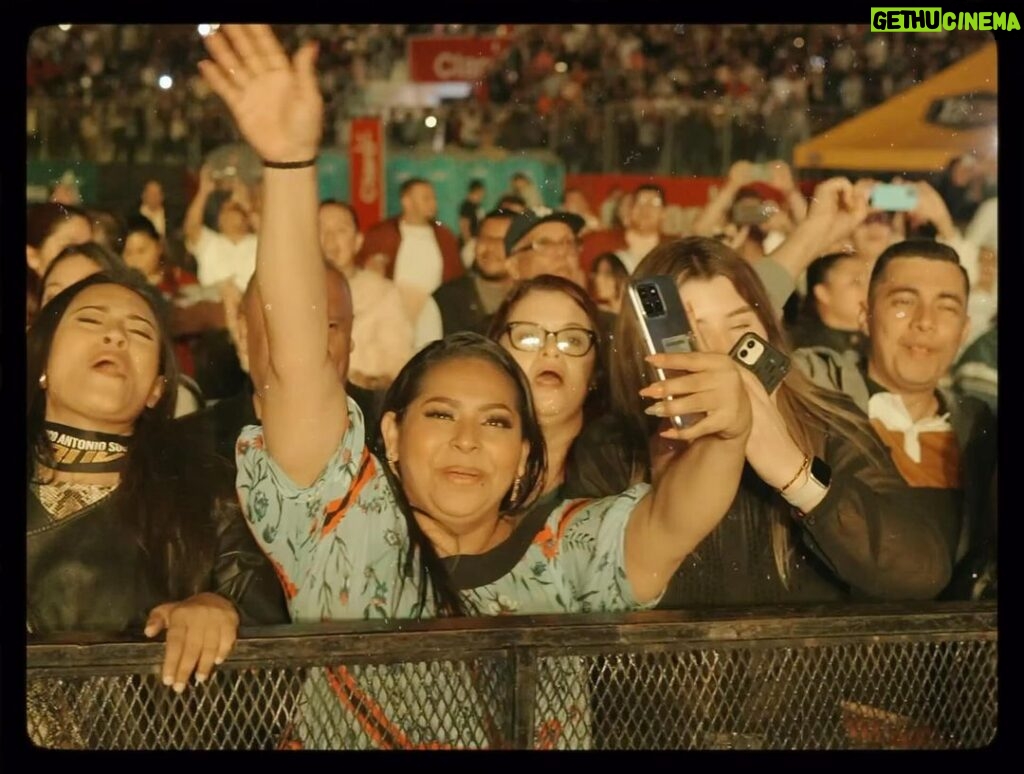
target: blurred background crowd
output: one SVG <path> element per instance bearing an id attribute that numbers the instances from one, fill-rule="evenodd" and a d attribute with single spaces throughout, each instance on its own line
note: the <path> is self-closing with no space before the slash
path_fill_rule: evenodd
<path id="1" fill-rule="evenodd" d="M 296 25 L 281 29 L 289 44 L 313 36 L 321 41 L 321 84 L 327 97 L 325 139 L 344 147 L 351 117 L 381 113 L 389 122 L 388 140 L 396 148 L 488 150 L 549 149 L 559 155 L 569 172 L 604 172 L 625 168 L 638 172 L 723 174 L 734 159 L 789 159 L 795 144 L 918 83 L 988 42 L 988 32 L 970 32 L 887 35 L 871 34 L 865 25 Z M 30 158 L 181 162 L 195 166 L 212 149 L 237 139 L 223 107 L 197 76 L 196 25 L 124 25 L 38 29 L 29 40 L 27 132 Z M 483 35 L 507 38 L 511 43 L 471 92 L 445 97 L 432 104 L 380 105 L 372 95 L 408 81 L 407 39 L 416 35 Z"/>

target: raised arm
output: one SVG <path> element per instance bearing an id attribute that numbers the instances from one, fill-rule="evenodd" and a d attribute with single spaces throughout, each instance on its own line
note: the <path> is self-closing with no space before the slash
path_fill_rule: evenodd
<path id="1" fill-rule="evenodd" d="M 713 236 L 724 226 L 727 219 L 727 213 L 732 202 L 740 188 L 749 181 L 753 165 L 748 161 L 741 160 L 736 162 L 731 166 L 724 184 L 713 198 L 698 214 L 694 221 L 692 228 L 693 235 L 700 236 Z"/>
<path id="2" fill-rule="evenodd" d="M 770 184 L 782 192 L 785 197 L 793 224 L 798 224 L 804 221 L 808 213 L 808 204 L 800 190 L 793 176 L 791 167 L 785 161 L 777 160 L 769 163 L 771 173 Z"/>
<path id="3" fill-rule="evenodd" d="M 688 446 L 673 458 L 661 475 L 656 477 L 653 490 L 637 505 L 626 528 L 625 553 L 626 573 L 636 598 L 642 604 L 660 595 L 679 565 L 719 523 L 736 497 L 744 464 L 747 439 L 751 429 L 751 407 L 737 366 L 728 356 L 704 352 L 671 355 L 659 355 L 648 358 L 654 366 L 684 369 L 690 373 L 672 380 L 680 389 L 675 393 L 687 395 L 660 404 L 673 414 L 706 413 L 705 417 L 684 430 L 671 429 L 662 434 L 665 438 L 686 442 Z M 663 383 L 658 382 L 645 389 L 641 394 L 659 400 L 667 397 Z"/>
<path id="4" fill-rule="evenodd" d="M 203 213 L 210 195 L 214 189 L 214 185 L 209 164 L 204 164 L 200 170 L 198 191 L 190 203 L 185 215 L 184 224 L 185 243 L 189 250 L 193 251 L 200 237 L 203 226 Z"/>
<path id="5" fill-rule="evenodd" d="M 318 238 L 318 195 L 315 165 L 305 165 L 292 168 L 265 167 L 263 211 L 258 236 L 256 278 L 262 299 L 270 360 L 266 384 L 262 386 L 264 437 L 269 454 L 295 483 L 304 487 L 314 482 L 340 443 L 348 423 L 346 395 L 328 355 L 328 330 L 326 276 Z M 215 92 L 226 102 L 243 137 L 266 162 L 291 165 L 316 158 L 322 133 L 323 105 L 314 70 L 316 44 L 305 44 L 290 61 L 268 25 L 227 25 L 205 39 L 212 60 L 200 62 L 201 73 Z"/>
<path id="6" fill-rule="evenodd" d="M 823 254 L 829 246 L 853 230 L 867 216 L 867 204 L 864 193 L 843 176 L 827 179 L 817 186 L 807 216 L 782 243 L 766 257 L 779 265 L 794 279 L 798 278 L 816 258 Z"/>

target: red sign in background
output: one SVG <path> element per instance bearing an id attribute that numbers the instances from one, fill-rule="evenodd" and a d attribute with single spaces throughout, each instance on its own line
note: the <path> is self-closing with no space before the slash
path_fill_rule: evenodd
<path id="1" fill-rule="evenodd" d="M 408 55 L 410 79 L 415 82 L 477 81 L 482 78 L 489 63 L 511 45 L 511 38 L 494 36 L 484 37 L 411 37 L 408 41 Z"/>
<path id="2" fill-rule="evenodd" d="M 725 181 L 719 177 L 675 177 L 651 175 L 621 174 L 566 174 L 564 188 L 577 188 L 583 193 L 595 213 L 613 189 L 617 187 L 626 192 L 632 192 L 639 184 L 652 183 L 663 187 L 668 204 L 684 207 L 703 207 L 708 203 L 712 188 L 721 187 Z M 801 181 L 799 185 L 803 193 L 808 197 L 814 190 L 814 181 Z"/>
<path id="3" fill-rule="evenodd" d="M 349 152 L 350 162 L 350 202 L 357 213 L 361 229 L 364 230 L 384 217 L 384 151 L 382 121 L 377 118 L 357 118 L 352 121 Z"/>

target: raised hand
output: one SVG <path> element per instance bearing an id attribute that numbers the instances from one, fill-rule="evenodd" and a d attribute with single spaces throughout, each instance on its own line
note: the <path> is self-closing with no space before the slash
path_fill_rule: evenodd
<path id="1" fill-rule="evenodd" d="M 816 187 L 809 208 L 808 217 L 835 217 L 843 210 L 848 209 L 853 198 L 853 185 L 846 177 L 833 177 L 822 182 Z"/>
<path id="2" fill-rule="evenodd" d="M 208 195 L 216 188 L 216 183 L 213 177 L 212 169 L 208 161 L 201 166 L 199 176 L 199 192 Z"/>
<path id="3" fill-rule="evenodd" d="M 918 181 L 911 184 L 917 189 L 918 195 L 917 206 L 909 213 L 915 220 L 933 223 L 940 237 L 948 237 L 953 235 L 954 228 L 951 215 L 945 202 L 942 197 L 931 185 L 923 181 Z"/>
<path id="4" fill-rule="evenodd" d="M 769 162 L 770 176 L 769 184 L 786 194 L 793 192 L 796 188 L 796 183 L 790 167 L 786 162 L 780 160 Z"/>
<path id="5" fill-rule="evenodd" d="M 314 67 L 317 50 L 316 42 L 307 42 L 289 59 L 268 25 L 225 25 L 203 40 L 212 59 L 199 62 L 201 74 L 214 92 L 224 100 L 244 138 L 264 160 L 275 162 L 297 162 L 312 159 L 319 149 L 323 122 L 323 104 Z"/>
<path id="6" fill-rule="evenodd" d="M 727 185 L 737 189 L 750 182 L 753 174 L 754 166 L 750 161 L 742 160 L 738 160 L 732 164 L 728 172 L 726 181 Z"/>

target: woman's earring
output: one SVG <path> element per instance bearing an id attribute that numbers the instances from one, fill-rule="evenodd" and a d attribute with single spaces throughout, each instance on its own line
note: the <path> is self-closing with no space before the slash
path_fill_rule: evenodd
<path id="1" fill-rule="evenodd" d="M 517 502 L 519 498 L 519 494 L 521 479 L 518 475 L 514 480 L 510 497 L 509 502 L 510 506 L 514 506 Z"/>
<path id="2" fill-rule="evenodd" d="M 388 464 L 392 471 L 396 476 L 398 475 L 397 470 L 395 464 L 397 462 L 398 456 L 389 451 L 387 451 L 385 457 Z"/>
<path id="3" fill-rule="evenodd" d="M 41 390 L 46 390 L 48 386 L 47 374 L 44 371 L 40 376 L 38 382 Z"/>

